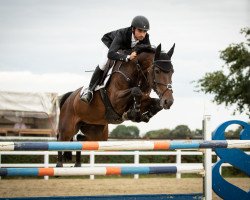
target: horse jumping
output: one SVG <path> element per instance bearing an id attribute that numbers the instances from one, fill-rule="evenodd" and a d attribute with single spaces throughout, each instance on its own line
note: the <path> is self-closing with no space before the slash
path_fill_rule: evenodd
<path id="1" fill-rule="evenodd" d="M 171 62 L 171 58 L 174 51 L 175 45 L 166 53 L 161 51 L 161 44 L 155 49 L 150 46 L 138 46 L 135 50 L 138 54 L 137 58 L 129 62 L 122 62 L 118 61 L 114 64 L 110 78 L 105 87 L 95 92 L 92 102 L 88 104 L 80 100 L 81 87 L 73 92 L 66 93 L 62 98 L 60 102 L 60 111 L 58 131 L 58 141 L 69 141 L 73 140 L 73 136 L 80 130 L 84 135 L 76 140 L 87 141 L 106 141 L 108 138 L 108 123 L 119 124 L 126 120 L 138 122 L 148 122 L 150 118 L 163 109 L 169 109 L 173 103 L 172 78 L 173 71 L 173 66 Z M 57 167 L 63 167 L 63 158 L 70 161 L 72 152 L 66 152 L 58 151 L 58 158 Z M 75 166 L 81 166 L 81 152 L 77 150 Z M 150 92 L 154 90 L 159 98 L 150 98 Z"/>

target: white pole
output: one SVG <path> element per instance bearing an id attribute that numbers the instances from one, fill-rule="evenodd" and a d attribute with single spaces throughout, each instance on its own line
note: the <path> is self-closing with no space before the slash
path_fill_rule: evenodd
<path id="1" fill-rule="evenodd" d="M 177 167 L 181 165 L 181 151 L 179 148 L 177 151 L 176 149 L 176 154 L 177 152 L 176 157 L 176 163 Z M 176 173 L 176 178 L 179 179 L 181 178 L 181 173 Z"/>
<path id="2" fill-rule="evenodd" d="M 90 166 L 93 167 L 94 167 L 95 161 L 95 154 L 94 153 L 96 152 L 92 151 L 90 153 Z M 95 179 L 95 176 L 94 175 L 90 175 L 90 179 L 93 180 Z"/>
<path id="3" fill-rule="evenodd" d="M 139 151 L 135 151 L 134 158 L 134 162 L 135 166 L 138 166 L 139 162 Z M 134 174 L 134 179 L 139 179 L 139 174 Z"/>
<path id="4" fill-rule="evenodd" d="M 46 151 L 44 153 L 44 167 L 47 168 L 49 167 L 49 153 L 50 152 Z M 49 176 L 44 176 L 44 180 L 49 180 Z"/>
<path id="5" fill-rule="evenodd" d="M 205 174 L 203 186 L 203 192 L 205 196 L 205 200 L 212 200 L 212 149 L 205 149 L 204 158 L 204 166 Z M 211 132 L 209 123 L 211 118 L 210 115 L 205 115 L 203 121 L 203 127 L 204 133 L 203 131 L 204 136 L 204 140 L 211 140 Z"/>
<path id="6" fill-rule="evenodd" d="M 219 173 L 220 172 L 221 175 L 222 173 L 222 164 L 220 167 Z M 217 163 L 220 159 L 219 156 L 217 156 Z"/>

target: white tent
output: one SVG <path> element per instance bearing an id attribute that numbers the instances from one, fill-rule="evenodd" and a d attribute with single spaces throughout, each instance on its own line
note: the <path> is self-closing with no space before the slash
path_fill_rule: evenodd
<path id="1" fill-rule="evenodd" d="M 0 114 L 10 115 L 11 116 L 16 115 L 25 117 L 29 116 L 34 117 L 34 115 L 39 118 L 48 118 L 48 116 L 52 116 L 56 114 L 57 100 L 57 94 L 55 93 L 32 93 L 24 92 L 26 93 L 14 92 L 0 92 Z"/>
<path id="2" fill-rule="evenodd" d="M 8 92 L 0 91 L 0 116 L 2 120 L 7 120 L 12 122 L 17 123 L 24 120 L 33 119 L 37 119 L 29 123 L 36 123 L 36 126 L 40 128 L 52 128 L 55 130 L 57 127 L 58 116 L 59 112 L 58 105 L 58 95 L 55 93 L 41 93 L 19 92 Z M 45 122 L 43 121 L 47 121 L 47 127 L 40 127 L 45 126 Z M 1 125 L 1 119 L 0 121 L 0 127 Z M 39 121 L 41 122 L 39 126 Z"/>

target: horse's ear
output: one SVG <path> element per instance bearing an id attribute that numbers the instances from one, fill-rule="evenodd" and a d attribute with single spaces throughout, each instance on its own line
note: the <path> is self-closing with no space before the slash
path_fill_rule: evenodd
<path id="1" fill-rule="evenodd" d="M 159 44 L 156 49 L 155 58 L 154 60 L 158 60 L 160 56 L 161 50 L 161 44 Z"/>
<path id="2" fill-rule="evenodd" d="M 175 44 L 174 42 L 174 44 L 170 50 L 169 50 L 167 54 L 169 57 L 170 58 L 171 58 L 174 52 Z"/>

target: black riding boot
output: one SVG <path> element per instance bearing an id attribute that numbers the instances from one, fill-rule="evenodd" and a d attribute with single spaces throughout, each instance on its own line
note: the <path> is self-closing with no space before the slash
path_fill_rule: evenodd
<path id="1" fill-rule="evenodd" d="M 97 66 L 94 72 L 90 81 L 89 87 L 87 92 L 82 94 L 80 98 L 81 98 L 81 100 L 87 103 L 90 103 L 93 97 L 93 92 L 96 86 L 98 85 L 102 78 L 103 74 L 103 70 L 100 69 L 99 66 Z"/>

